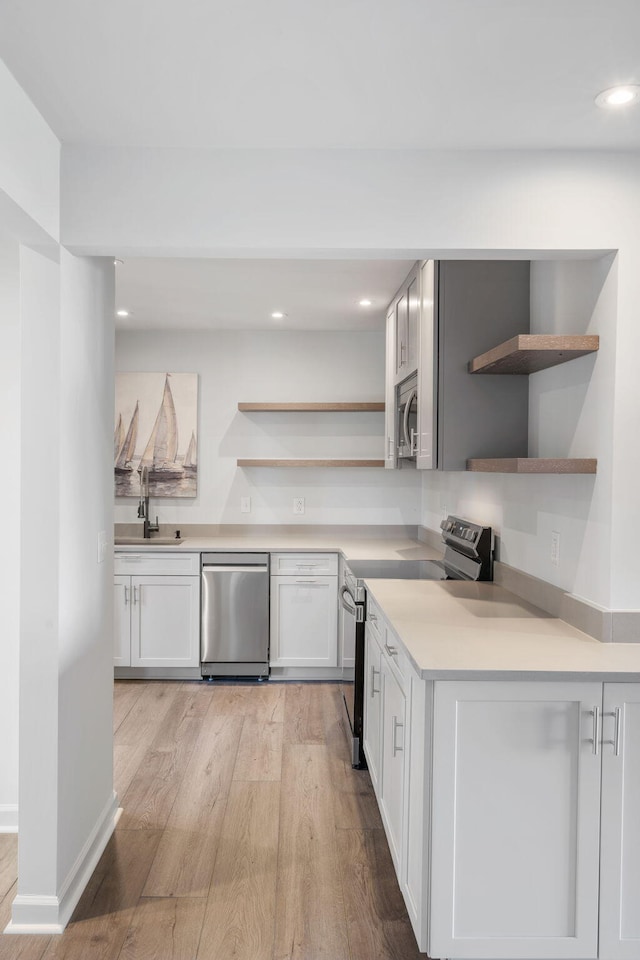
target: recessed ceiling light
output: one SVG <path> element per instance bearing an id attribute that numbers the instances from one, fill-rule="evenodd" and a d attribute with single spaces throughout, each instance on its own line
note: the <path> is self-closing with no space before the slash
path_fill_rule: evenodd
<path id="1" fill-rule="evenodd" d="M 129 317 L 131 315 L 129 310 L 124 309 L 120 309 L 115 312 L 118 317 L 125 318 Z"/>
<path id="2" fill-rule="evenodd" d="M 629 105 L 637 101 L 640 97 L 640 85 L 628 85 L 613 87 L 605 90 L 598 94 L 595 99 L 595 103 L 601 107 L 619 107 Z"/>
<path id="3" fill-rule="evenodd" d="M 121 265 L 124 263 L 123 259 L 118 258 L 114 258 L 113 262 L 115 266 Z"/>
<path id="4" fill-rule="evenodd" d="M 274 311 L 276 312 L 272 312 L 271 317 L 274 319 L 282 319 L 286 317 L 285 313 L 278 311 Z"/>
<path id="5" fill-rule="evenodd" d="M 370 299 L 364 298 L 359 301 L 359 305 L 363 307 L 368 307 L 372 305 L 372 301 Z"/>

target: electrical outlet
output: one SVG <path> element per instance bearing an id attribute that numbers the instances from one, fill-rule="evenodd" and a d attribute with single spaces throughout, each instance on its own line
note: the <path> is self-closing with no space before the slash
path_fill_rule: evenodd
<path id="1" fill-rule="evenodd" d="M 301 515 L 305 513 L 305 501 L 303 497 L 297 497 L 293 499 L 293 514 L 297 515 Z"/>
<path id="2" fill-rule="evenodd" d="M 240 509 L 242 513 L 251 513 L 251 497 L 241 497 L 240 502 Z"/>
<path id="3" fill-rule="evenodd" d="M 556 531 L 552 531 L 551 536 L 551 563 L 558 568 L 560 557 L 560 533 Z"/>

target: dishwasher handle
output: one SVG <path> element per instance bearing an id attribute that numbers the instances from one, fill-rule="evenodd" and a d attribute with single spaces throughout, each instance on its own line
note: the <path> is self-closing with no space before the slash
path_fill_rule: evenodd
<path id="1" fill-rule="evenodd" d="M 203 573 L 213 573 L 218 572 L 222 573 L 241 572 L 250 572 L 263 573 L 268 572 L 268 566 L 263 566 L 251 564 L 239 564 L 235 565 L 217 564 L 203 564 L 202 569 Z"/>
<path id="2" fill-rule="evenodd" d="M 253 553 L 247 552 L 222 552 L 218 553 L 204 553 L 201 558 L 202 570 L 221 570 L 226 567 L 247 568 L 252 568 L 264 572 L 269 570 L 269 563 L 270 555 L 266 552 Z"/>

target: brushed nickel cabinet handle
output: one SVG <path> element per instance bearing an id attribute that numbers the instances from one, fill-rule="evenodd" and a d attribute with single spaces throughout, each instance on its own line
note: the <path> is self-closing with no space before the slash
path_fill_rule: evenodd
<path id="1" fill-rule="evenodd" d="M 375 684 L 375 679 L 376 673 L 379 677 L 381 671 L 377 670 L 372 664 L 371 671 L 372 669 L 371 688 L 371 698 L 380 693 L 380 688 L 376 689 Z"/>
<path id="2" fill-rule="evenodd" d="M 600 713 L 600 709 L 598 706 L 594 706 L 593 710 L 591 711 L 593 719 L 593 735 L 591 741 L 593 745 L 592 750 L 594 756 L 599 755 L 599 733 Z"/>
<path id="3" fill-rule="evenodd" d="M 392 751 L 394 758 L 398 752 L 403 752 L 403 746 L 398 746 L 397 741 L 397 733 L 398 729 L 404 729 L 404 724 L 400 722 L 396 716 L 392 716 Z"/>

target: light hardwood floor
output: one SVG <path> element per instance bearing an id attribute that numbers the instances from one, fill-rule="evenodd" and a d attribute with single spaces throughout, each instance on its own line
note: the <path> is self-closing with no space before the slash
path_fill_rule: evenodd
<path id="1" fill-rule="evenodd" d="M 124 812 L 64 935 L 53 937 L 0 936 L 0 960 L 413 960 L 420 957 L 400 893 L 368 774 L 350 769 L 338 686 L 329 684 L 288 684 L 224 685 L 199 683 L 119 681 L 114 688 L 114 752 L 115 784 Z M 16 887 L 16 840 L 0 835 L 0 930 L 7 924 Z"/>

